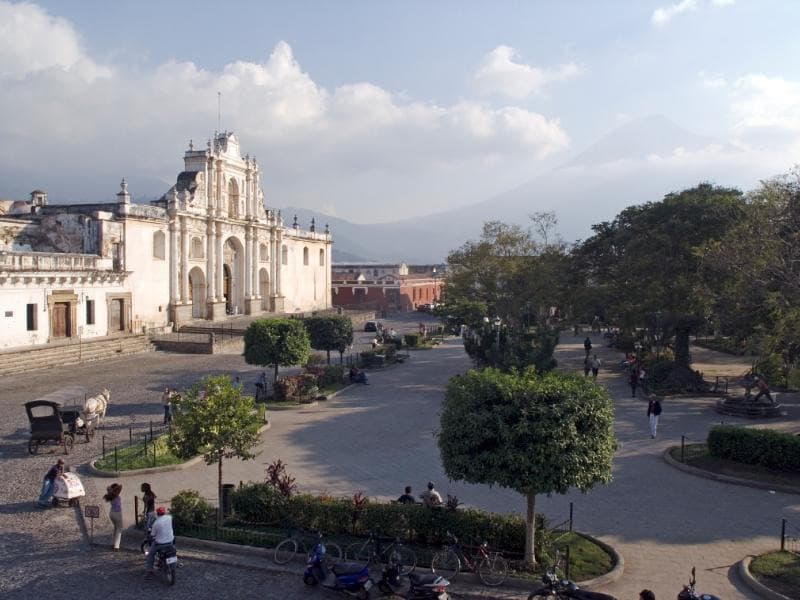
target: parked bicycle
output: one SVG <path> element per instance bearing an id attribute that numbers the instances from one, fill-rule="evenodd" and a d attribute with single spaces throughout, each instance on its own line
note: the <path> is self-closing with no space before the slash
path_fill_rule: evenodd
<path id="1" fill-rule="evenodd" d="M 498 586 L 504 582 L 508 573 L 508 563 L 499 552 L 489 552 L 487 542 L 481 544 L 472 559 L 465 554 L 461 545 L 456 537 L 448 531 L 447 536 L 453 543 L 444 546 L 442 550 L 434 555 L 431 561 L 431 571 L 452 580 L 460 571 L 463 565 L 470 571 L 477 574 L 483 583 L 488 586 Z"/>
<path id="2" fill-rule="evenodd" d="M 364 562 L 377 562 L 398 567 L 400 575 L 407 575 L 413 571 L 417 562 L 417 557 L 412 549 L 402 544 L 398 537 L 389 546 L 382 547 L 380 538 L 371 532 L 369 536 L 364 542 L 356 542 L 348 546 L 345 551 L 345 557 L 349 560 Z"/>
<path id="3" fill-rule="evenodd" d="M 528 600 L 616 600 L 616 597 L 605 594 L 581 589 L 577 584 L 567 579 L 559 578 L 559 571 L 561 567 L 561 557 L 560 552 L 556 551 L 555 556 L 554 563 L 550 566 L 540 580 L 544 585 L 538 588 L 528 595 Z"/>
<path id="4" fill-rule="evenodd" d="M 287 539 L 283 540 L 275 547 L 273 558 L 275 563 L 281 565 L 286 564 L 292 560 L 301 550 L 305 559 L 313 552 L 318 543 L 323 543 L 325 547 L 325 562 L 330 565 L 340 562 L 342 558 L 342 549 L 338 544 L 329 541 L 325 541 L 321 532 L 317 532 L 313 542 L 307 545 L 301 534 L 296 530 L 290 530 Z"/>

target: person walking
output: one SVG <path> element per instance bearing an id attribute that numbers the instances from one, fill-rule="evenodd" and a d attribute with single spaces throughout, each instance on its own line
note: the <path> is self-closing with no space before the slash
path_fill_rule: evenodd
<path id="1" fill-rule="evenodd" d="M 588 355 L 587 355 L 584 360 L 584 376 L 587 378 L 591 369 L 591 362 L 592 362 Z"/>
<path id="2" fill-rule="evenodd" d="M 110 503 L 109 517 L 114 527 L 112 542 L 112 550 L 119 551 L 120 547 L 123 528 L 122 507 L 122 503 L 120 495 L 122 490 L 122 485 L 118 483 L 114 483 L 107 487 L 107 493 L 103 496 L 104 500 Z"/>
<path id="3" fill-rule="evenodd" d="M 649 423 L 652 440 L 656 438 L 659 418 L 662 412 L 662 407 L 658 398 L 654 396 L 649 400 L 648 405 L 647 414 L 649 418 Z"/>
<path id="4" fill-rule="evenodd" d="M 630 370 L 629 377 L 629 384 L 631 388 L 631 397 L 634 398 L 636 397 L 636 390 L 638 385 L 639 379 L 638 375 L 638 371 L 635 367 Z"/>
<path id="5" fill-rule="evenodd" d="M 164 414 L 164 418 L 163 422 L 165 426 L 171 422 L 171 410 L 172 392 L 169 387 L 166 387 L 162 395 L 162 402 Z"/>
<path id="6" fill-rule="evenodd" d="M 156 496 L 152 490 L 150 483 L 142 483 L 140 489 L 143 494 L 142 499 L 144 507 L 143 511 L 145 516 L 145 529 L 149 530 L 156 517 L 155 510 L 155 506 Z"/>
<path id="7" fill-rule="evenodd" d="M 592 343 L 591 339 L 588 335 L 584 341 L 585 356 L 588 357 L 592 349 Z"/>
<path id="8" fill-rule="evenodd" d="M 766 397 L 770 403 L 774 403 L 773 399 L 771 395 L 769 387 L 765 379 L 762 377 L 754 376 L 754 381 L 758 389 L 758 394 L 754 397 L 753 402 L 758 402 L 762 396 L 766 396 Z"/>
<path id="9" fill-rule="evenodd" d="M 594 354 L 590 364 L 592 375 L 594 380 L 596 380 L 598 375 L 601 364 L 601 360 Z"/>
<path id="10" fill-rule="evenodd" d="M 65 470 L 65 464 L 63 459 L 58 459 L 56 464 L 49 469 L 43 479 L 38 505 L 44 508 L 46 508 L 50 506 L 52 500 L 54 484 L 56 477 L 63 474 Z"/>
<path id="11" fill-rule="evenodd" d="M 646 395 L 648 394 L 648 379 L 646 371 L 642 366 L 639 371 L 639 385 L 642 389 L 642 393 Z"/>

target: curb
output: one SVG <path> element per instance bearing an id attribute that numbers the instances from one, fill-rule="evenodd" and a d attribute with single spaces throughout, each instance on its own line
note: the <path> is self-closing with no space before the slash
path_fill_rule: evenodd
<path id="1" fill-rule="evenodd" d="M 87 469 L 90 475 L 95 477 L 112 478 L 117 478 L 129 476 L 136 476 L 157 473 L 183 470 L 191 467 L 202 461 L 204 457 L 200 455 L 192 458 L 182 463 L 157 467 L 120 471 L 105 471 L 97 468 L 95 464 L 98 459 L 91 460 L 87 465 Z M 258 433 L 260 434 L 271 428 L 271 423 L 267 422 L 266 424 L 259 428 Z"/>
<path id="2" fill-rule="evenodd" d="M 671 451 L 679 446 L 670 446 L 661 454 L 666 463 L 675 468 L 695 476 L 731 484 L 754 488 L 793 494 L 800 494 L 800 488 L 793 486 L 782 484 L 775 484 L 715 473 L 687 465 L 676 460 L 670 455 Z"/>
<path id="3" fill-rule="evenodd" d="M 754 578 L 750 572 L 749 567 L 753 557 L 748 556 L 737 563 L 737 572 L 745 586 L 762 598 L 769 600 L 790 600 L 788 597 L 772 590 L 764 585 Z"/>
<path id="4" fill-rule="evenodd" d="M 590 580 L 578 583 L 580 587 L 592 588 L 603 587 L 618 580 L 623 575 L 625 562 L 624 557 L 611 546 L 604 542 L 594 537 L 584 533 L 578 532 L 574 532 L 599 546 L 611 556 L 614 565 L 611 571 L 605 574 Z"/>
<path id="5" fill-rule="evenodd" d="M 267 412 L 272 411 L 274 412 L 281 411 L 300 410 L 307 407 L 311 407 L 318 406 L 319 402 L 315 400 L 308 403 L 302 403 L 280 406 L 282 405 L 271 405 L 267 403 L 265 404 Z"/>

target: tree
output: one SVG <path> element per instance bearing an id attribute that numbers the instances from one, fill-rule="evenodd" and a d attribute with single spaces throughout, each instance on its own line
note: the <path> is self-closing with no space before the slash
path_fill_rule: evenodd
<path id="1" fill-rule="evenodd" d="M 229 377 L 223 375 L 207 377 L 184 392 L 176 400 L 169 445 L 177 455 L 187 457 L 202 452 L 207 465 L 218 463 L 218 499 L 217 524 L 221 525 L 223 459 L 237 457 L 243 460 L 253 459 L 256 455 L 251 451 L 258 443 L 260 422 L 254 410 L 252 398 L 241 395 L 241 386 L 234 386 Z"/>
<path id="2" fill-rule="evenodd" d="M 318 350 L 325 350 L 327 354 L 327 364 L 330 364 L 330 351 L 335 350 L 340 351 L 340 359 L 347 347 L 353 343 L 353 328 L 351 318 L 342 316 L 329 316 L 325 317 L 312 317 L 305 319 L 304 323 L 309 335 L 311 347 Z"/>
<path id="3" fill-rule="evenodd" d="M 471 371 L 450 380 L 442 413 L 438 442 L 445 473 L 452 479 L 511 488 L 527 497 L 525 561 L 534 564 L 535 498 L 537 494 L 566 493 L 571 486 L 586 492 L 597 483 L 607 483 L 612 479 L 611 467 L 615 444 L 613 432 L 613 408 L 607 390 L 580 377 L 556 372 L 540 375 L 531 369 L 521 374 L 506 374 L 494 369 Z"/>
<path id="4" fill-rule="evenodd" d="M 266 367 L 270 365 L 274 367 L 274 376 L 273 383 L 277 382 L 279 366 L 289 366 L 304 363 L 310 357 L 310 342 L 306 328 L 301 321 L 293 319 L 263 319 L 252 322 L 245 331 L 244 342 L 244 358 L 247 363 Z"/>

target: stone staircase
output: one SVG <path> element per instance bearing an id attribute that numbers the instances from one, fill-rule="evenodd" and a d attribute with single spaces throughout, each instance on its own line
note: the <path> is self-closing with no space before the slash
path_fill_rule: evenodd
<path id="1" fill-rule="evenodd" d="M 0 376 L 33 371 L 58 366 L 87 363 L 132 354 L 154 351 L 155 347 L 150 341 L 148 336 L 142 334 L 136 335 L 92 340 L 49 345 L 44 347 L 33 347 L 8 351 L 0 352 Z"/>

